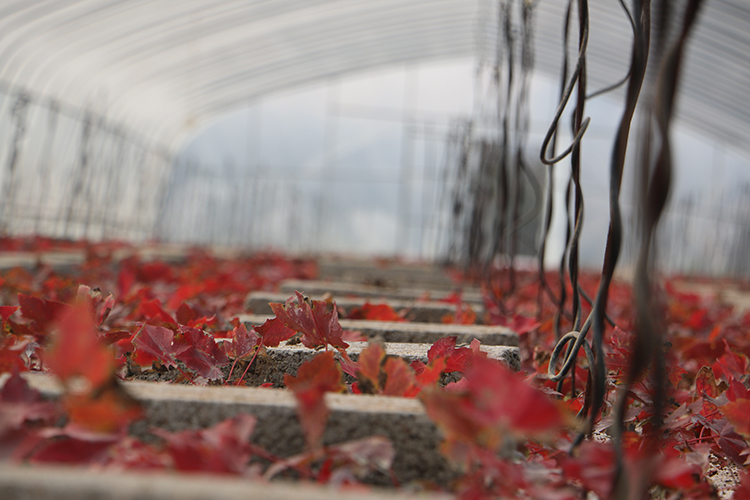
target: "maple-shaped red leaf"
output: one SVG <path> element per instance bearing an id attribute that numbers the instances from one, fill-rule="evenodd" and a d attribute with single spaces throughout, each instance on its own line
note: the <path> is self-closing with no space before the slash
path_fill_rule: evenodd
<path id="1" fill-rule="evenodd" d="M 329 413 L 324 398 L 325 392 L 339 392 L 345 388 L 342 382 L 342 372 L 334 357 L 333 351 L 326 351 L 318 354 L 310 360 L 300 366 L 296 376 L 285 375 L 284 380 L 287 387 L 292 390 L 297 401 L 297 414 L 305 434 L 306 440 L 309 448 L 314 449 L 319 447 Z"/>
<path id="2" fill-rule="evenodd" d="M 250 356 L 261 341 L 260 336 L 253 330 L 248 331 L 244 323 L 241 323 L 233 329 L 230 335 L 232 342 L 225 342 L 225 344 L 229 344 L 227 348 L 227 354 L 234 359 L 242 359 Z"/>
<path id="3" fill-rule="evenodd" d="M 442 373 L 449 370 L 446 369 L 446 359 L 443 357 L 438 357 L 430 362 L 429 365 L 425 365 L 419 361 L 415 361 L 410 365 L 416 374 L 416 380 L 419 387 L 423 389 L 430 386 L 435 386 L 438 382 Z"/>
<path id="4" fill-rule="evenodd" d="M 464 347 L 456 348 L 457 336 L 448 336 L 440 339 L 434 343 L 428 351 L 428 361 L 431 363 L 438 358 L 442 358 L 446 359 L 445 368 L 446 372 L 464 372 L 474 355 L 472 349 Z"/>
<path id="5" fill-rule="evenodd" d="M 12 373 L 27 370 L 26 364 L 21 357 L 23 353 L 21 346 L 17 341 L 15 337 L 8 337 L 4 338 L 0 337 L 0 374 L 8 372 Z"/>
<path id="6" fill-rule="evenodd" d="M 717 397 L 726 390 L 726 383 L 722 382 L 720 386 L 716 380 L 712 369 L 704 365 L 697 373 L 695 381 L 695 394 L 701 396 L 707 396 L 713 398 Z"/>
<path id="7" fill-rule="evenodd" d="M 77 296 L 77 302 L 87 302 L 95 318 L 96 325 L 100 326 L 107 318 L 114 307 L 115 303 L 114 297 L 111 293 L 104 297 L 98 288 L 92 290 L 89 286 L 83 285 L 79 285 Z"/>
<path id="8" fill-rule="evenodd" d="M 738 401 L 736 400 L 740 399 L 750 399 L 750 390 L 745 387 L 744 384 L 733 378 L 729 381 L 729 386 L 726 392 L 727 397 L 730 402 Z"/>
<path id="9" fill-rule="evenodd" d="M 242 474 L 247 471 L 247 465 L 252 453 L 253 448 L 249 441 L 254 430 L 257 419 L 251 415 L 241 413 L 234 417 L 223 421 L 211 428 L 199 430 L 187 430 L 173 433 L 160 429 L 154 429 L 152 432 L 166 441 L 168 454 L 172 457 L 175 468 L 180 471 L 190 471 L 207 473 Z"/>
<path id="10" fill-rule="evenodd" d="M 312 348 L 324 347 L 329 344 L 338 348 L 346 349 L 348 345 L 342 338 L 343 331 L 339 323 L 337 309 L 334 302 L 332 311 L 328 312 L 326 302 L 306 299 L 300 292 L 295 292 L 297 297 L 290 297 L 285 304 L 277 303 L 271 303 L 270 305 L 277 318 L 281 320 L 287 328 L 302 333 L 301 341 L 305 347 Z"/>
<path id="11" fill-rule="evenodd" d="M 189 348 L 188 344 L 177 344 L 173 341 L 175 335 L 173 331 L 164 327 L 145 324 L 133 338 L 132 343 L 135 349 L 133 361 L 142 366 L 149 366 L 156 360 L 168 367 L 175 367 L 177 366 L 175 357 Z"/>
<path id="12" fill-rule="evenodd" d="M 497 446 L 500 441 L 501 431 L 505 429 L 523 434 L 541 434 L 560 427 L 564 422 L 563 414 L 560 408 L 543 393 L 527 384 L 524 380 L 497 361 L 476 355 L 464 374 L 460 391 L 427 391 L 422 393 L 422 400 L 430 417 L 442 428 L 450 440 L 469 440 L 490 448 Z"/>
<path id="13" fill-rule="evenodd" d="M 31 463 L 90 464 L 99 462 L 105 457 L 109 448 L 116 442 L 116 438 L 109 436 L 105 438 L 95 440 L 73 437 L 62 434 L 40 442 L 26 458 Z"/>
<path id="14" fill-rule="evenodd" d="M 382 393 L 387 396 L 410 397 L 414 397 L 419 390 L 416 384 L 416 380 L 414 372 L 411 368 L 402 358 L 394 357 L 388 357 L 385 362 L 383 368 L 386 378 Z"/>
<path id="15" fill-rule="evenodd" d="M 65 312 L 71 306 L 60 302 L 43 299 L 19 293 L 18 297 L 21 313 L 25 318 L 30 320 L 29 327 L 34 333 L 41 334 L 47 333 L 49 326 Z"/>
<path id="16" fill-rule="evenodd" d="M 700 486 L 701 467 L 696 464 L 689 463 L 680 457 L 680 453 L 675 448 L 666 448 L 662 453 L 654 473 L 653 482 L 662 486 L 680 491 L 688 491 Z"/>
<path id="17" fill-rule="evenodd" d="M 0 457 L 2 457 L 3 440 L 9 434 L 18 434 L 25 422 L 44 423 L 52 426 L 60 416 L 57 406 L 53 402 L 44 401 L 40 393 L 29 386 L 25 379 L 17 373 L 12 373 L 0 390 Z"/>
<path id="18" fill-rule="evenodd" d="M 359 390 L 363 393 L 372 394 L 377 394 L 380 389 L 380 378 L 381 368 L 386 357 L 385 351 L 381 343 L 375 342 L 371 342 L 360 354 L 356 365 L 358 386 Z"/>
<path id="19" fill-rule="evenodd" d="M 559 457 L 559 463 L 566 478 L 578 480 L 587 490 L 591 490 L 600 498 L 608 498 L 612 487 L 612 481 L 616 466 L 616 455 L 611 443 L 603 443 L 592 441 L 584 441 L 578 448 L 575 456 L 566 455 Z"/>
<path id="20" fill-rule="evenodd" d="M 79 429 L 101 434 L 126 433 L 129 424 L 143 417 L 143 411 L 140 404 L 134 399 L 122 388 L 117 380 L 113 378 L 109 384 L 103 389 L 83 394 L 69 394 L 64 397 L 64 404 L 69 420 L 68 429 Z"/>
<path id="21" fill-rule="evenodd" d="M 730 402 L 720 407 L 720 411 L 733 426 L 737 432 L 747 437 L 750 437 L 750 399 L 738 399 L 733 402 Z"/>
<path id="22" fill-rule="evenodd" d="M 458 304 L 456 308 L 456 312 L 451 314 L 447 314 L 440 319 L 443 324 L 463 324 L 470 325 L 476 323 L 477 316 L 475 311 L 468 304 Z"/>
<path id="23" fill-rule="evenodd" d="M 542 324 L 534 318 L 516 314 L 515 314 L 510 317 L 497 316 L 493 318 L 493 324 L 497 324 L 502 326 L 506 326 L 515 332 L 520 335 L 524 335 L 538 328 Z"/>
<path id="24" fill-rule="evenodd" d="M 46 352 L 44 357 L 47 367 L 65 382 L 76 376 L 84 376 L 94 388 L 101 386 L 113 377 L 116 368 L 116 364 L 113 356 L 99 340 L 90 309 L 86 303 L 77 303 L 66 311 L 57 321 L 55 325 L 56 334 L 50 347 Z"/>
<path id="25" fill-rule="evenodd" d="M 165 470 L 170 466 L 172 462 L 167 452 L 163 451 L 132 437 L 126 437 L 119 440 L 108 449 L 105 457 L 96 464 L 103 467 L 117 470 L 158 471 Z"/>
<path id="26" fill-rule="evenodd" d="M 138 306 L 137 313 L 142 318 L 155 324 L 160 324 L 164 323 L 175 326 L 177 325 L 177 321 L 163 309 L 161 304 L 158 299 L 142 301 Z"/>
<path id="27" fill-rule="evenodd" d="M 187 300 L 192 299 L 205 290 L 205 285 L 200 283 L 196 284 L 190 283 L 179 286 L 177 290 L 172 294 L 167 302 L 167 307 L 172 310 L 176 309 Z M 186 322 L 181 324 L 187 324 Z"/>
<path id="28" fill-rule="evenodd" d="M 225 353 L 217 343 L 212 336 L 199 329 L 181 325 L 179 331 L 190 347 L 180 353 L 180 360 L 184 362 L 186 366 L 204 378 L 211 380 L 216 380 L 223 377 L 221 367 L 227 364 L 228 359 Z"/>
<path id="29" fill-rule="evenodd" d="M 365 302 L 362 306 L 351 308 L 346 316 L 349 319 L 355 319 L 377 321 L 400 322 L 406 321 L 388 304 L 372 304 L 369 302 Z"/>
<path id="30" fill-rule="evenodd" d="M 732 498 L 739 500 L 739 499 L 750 498 L 750 473 L 744 471 L 739 474 L 739 484 L 735 490 Z"/>
<path id="31" fill-rule="evenodd" d="M 18 306 L 0 306 L 0 316 L 2 319 L 3 323 L 7 322 L 14 313 L 21 308 Z"/>
<path id="32" fill-rule="evenodd" d="M 254 328 L 260 335 L 262 340 L 262 344 L 267 347 L 277 347 L 280 343 L 289 339 L 295 335 L 295 331 L 287 327 L 280 318 L 277 317 L 266 320 L 263 325 L 257 326 Z"/>

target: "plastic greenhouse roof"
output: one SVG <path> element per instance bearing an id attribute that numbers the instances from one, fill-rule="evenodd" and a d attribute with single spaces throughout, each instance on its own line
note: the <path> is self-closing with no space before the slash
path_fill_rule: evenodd
<path id="1" fill-rule="evenodd" d="M 77 107 L 97 110 L 115 121 L 123 123 L 174 151 L 195 127 L 220 114 L 273 91 L 358 70 L 412 61 L 472 57 L 490 60 L 496 47 L 497 3 L 489 0 L 30 0 L 4 0 L 0 4 L 0 84 L 53 97 Z M 677 115 L 707 136 L 750 152 L 750 6 L 746 0 L 712 0 L 706 2 L 689 44 Z M 591 89 L 616 81 L 625 74 L 629 61 L 630 26 L 616 0 L 590 0 L 591 33 L 587 64 Z M 558 76 L 565 0 L 538 0 L 535 12 L 536 70 Z"/>

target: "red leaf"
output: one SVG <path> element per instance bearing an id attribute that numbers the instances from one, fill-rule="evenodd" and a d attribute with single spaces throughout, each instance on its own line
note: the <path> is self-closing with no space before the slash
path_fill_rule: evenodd
<path id="1" fill-rule="evenodd" d="M 211 428 L 200 430 L 189 430 L 173 433 L 160 429 L 155 429 L 153 433 L 163 438 L 167 443 L 167 450 L 174 463 L 175 469 L 182 471 L 243 474 L 247 469 L 247 465 L 252 453 L 252 447 L 249 441 L 254 430 L 257 419 L 253 416 L 241 413 L 234 417 L 223 421 Z"/>
<path id="2" fill-rule="evenodd" d="M 324 351 L 300 366 L 296 377 L 287 374 L 284 379 L 287 386 L 294 394 L 297 401 L 297 414 L 305 433 L 307 444 L 312 450 L 319 447 L 329 412 L 324 399 L 324 393 L 329 392 L 341 391 L 345 387 L 341 381 L 342 373 L 340 367 L 335 361 L 333 351 Z"/>
<path id="3" fill-rule="evenodd" d="M 70 306 L 66 304 L 50 300 L 46 300 L 31 296 L 22 294 L 18 294 L 18 298 L 22 315 L 31 321 L 29 327 L 36 333 L 46 333 L 49 326 L 67 310 Z"/>
<path id="4" fill-rule="evenodd" d="M 96 325 L 100 326 L 107 318 L 114 307 L 115 303 L 114 297 L 111 293 L 104 297 L 99 289 L 92 289 L 85 285 L 79 285 L 77 296 L 77 301 L 85 301 L 89 306 L 95 318 Z"/>
<path id="5" fill-rule="evenodd" d="M 566 478 L 579 480 L 585 488 L 594 492 L 600 498 L 608 498 L 612 485 L 612 480 L 616 464 L 616 458 L 614 450 L 610 443 L 601 443 L 593 441 L 584 441 L 578 448 L 578 457 L 562 456 L 559 462 Z"/>
<path id="6" fill-rule="evenodd" d="M 59 377 L 66 382 L 74 376 L 82 376 L 89 380 L 93 387 L 100 387 L 113 376 L 116 366 L 113 356 L 99 340 L 89 308 L 85 303 L 78 303 L 68 310 L 59 320 L 56 325 L 57 332 L 50 347 L 46 353 L 45 360 L 48 367 Z"/>
<path id="7" fill-rule="evenodd" d="M 373 304 L 366 302 L 360 307 L 353 307 L 347 314 L 347 319 L 355 319 L 379 321 L 402 322 L 405 320 L 400 316 L 399 316 L 391 306 L 387 304 Z"/>
<path id="8" fill-rule="evenodd" d="M 0 373 L 26 371 L 27 369 L 26 365 L 22 359 L 23 349 L 16 340 L 15 337 L 8 337 L 4 338 L 0 338 Z"/>
<path id="9" fill-rule="evenodd" d="M 332 311 L 327 313 L 327 305 L 325 301 L 311 301 L 296 291 L 296 297 L 290 297 L 285 304 L 271 303 L 270 305 L 277 318 L 284 322 L 287 328 L 302 333 L 301 341 L 307 348 L 314 348 L 323 347 L 329 344 L 335 347 L 346 349 L 348 345 L 343 341 L 342 336 L 343 331 L 339 323 L 337 309 L 334 302 Z"/>
<path id="10" fill-rule="evenodd" d="M 414 372 L 403 359 L 395 357 L 390 357 L 386 359 L 383 370 L 386 375 L 386 381 L 381 394 L 388 396 L 397 396 L 402 397 L 409 396 L 414 397 L 416 391 L 416 381 Z"/>
<path id="11" fill-rule="evenodd" d="M 703 366 L 696 375 L 695 386 L 695 394 L 699 396 L 708 396 L 712 398 L 715 398 L 725 391 L 726 387 L 726 383 L 722 383 L 723 387 L 718 386 L 712 369 L 706 366 Z"/>
<path id="12" fill-rule="evenodd" d="M 357 364 L 357 373 L 358 387 L 363 393 L 376 394 L 380 389 L 380 377 L 381 369 L 386 355 L 382 345 L 377 342 L 372 342 L 360 353 Z"/>
<path id="13" fill-rule="evenodd" d="M 11 315 L 13 314 L 21 308 L 18 306 L 0 306 L 0 317 L 2 317 L 3 322 L 7 322 Z"/>
<path id="14" fill-rule="evenodd" d="M 155 326 L 146 324 L 142 326 L 141 330 L 133 337 L 132 343 L 135 349 L 134 356 L 134 361 L 142 366 L 148 366 L 155 360 L 160 361 L 164 366 L 171 367 L 177 367 L 175 356 L 188 349 L 189 345 L 178 345 L 174 343 L 174 332 L 166 328 L 159 326 Z"/>
<path id="15" fill-rule="evenodd" d="M 262 339 L 262 344 L 267 347 L 277 347 L 282 342 L 287 340 L 295 335 L 295 331 L 286 327 L 284 323 L 279 317 L 266 320 L 264 324 L 254 328 L 260 335 Z"/>
<path id="16" fill-rule="evenodd" d="M 211 335 L 207 334 L 200 329 L 184 326 L 180 326 L 179 330 L 191 348 L 187 349 L 180 353 L 180 360 L 184 362 L 188 368 L 194 371 L 199 375 L 210 380 L 216 380 L 223 377 L 221 367 L 228 363 L 228 359 L 226 355 Z"/>
<path id="17" fill-rule="evenodd" d="M 139 403 L 126 393 L 114 378 L 111 383 L 103 390 L 83 394 L 67 395 L 64 399 L 64 405 L 69 418 L 68 428 L 85 430 L 105 434 L 126 432 L 129 424 L 143 417 L 143 412 Z"/>
<path id="18" fill-rule="evenodd" d="M 141 302 L 138 308 L 138 313 L 144 318 L 158 324 L 165 323 L 176 326 L 177 325 L 177 321 L 163 309 L 160 302 L 156 298 L 151 300 Z"/>
<path id="19" fill-rule="evenodd" d="M 242 359 L 253 353 L 255 349 L 259 344 L 261 340 L 260 336 L 253 330 L 248 331 L 244 323 L 240 323 L 239 326 L 235 327 L 231 333 L 231 337 L 232 341 L 228 350 L 229 356 L 235 359 Z"/>
<path id="20" fill-rule="evenodd" d="M 437 384 L 443 371 L 446 371 L 446 362 L 444 358 L 437 358 L 425 367 L 424 364 L 418 372 L 415 368 L 417 375 L 417 382 L 420 387 L 423 388 Z M 416 362 L 411 365 L 413 370 L 415 367 Z"/>
<path id="21" fill-rule="evenodd" d="M 736 401 L 728 403 L 719 408 L 721 412 L 734 427 L 736 431 L 747 437 L 750 437 L 750 399 L 737 399 Z"/>
<path id="22" fill-rule="evenodd" d="M 541 322 L 538 322 L 535 318 L 522 316 L 523 315 L 514 314 L 512 318 L 502 317 L 498 316 L 495 320 L 497 324 L 508 327 L 519 335 L 524 335 L 536 329 L 541 326 Z"/>
<path id="23" fill-rule="evenodd" d="M 484 357 L 476 356 L 470 366 L 466 370 L 460 392 L 428 391 L 422 395 L 428 415 L 442 428 L 450 440 L 468 440 L 492 448 L 499 444 L 500 430 L 505 429 L 525 434 L 539 434 L 560 427 L 564 421 L 561 409 L 540 391 L 533 388 L 499 362 Z"/>
<path id="24" fill-rule="evenodd" d="M 450 372 L 459 372 L 464 373 L 474 354 L 472 349 L 463 347 L 455 348 L 457 336 L 451 336 L 442 338 L 435 342 L 428 351 L 428 361 L 432 362 L 438 358 L 444 358 L 446 362 L 445 365 L 445 371 Z"/>
<path id="25" fill-rule="evenodd" d="M 36 448 L 33 454 L 29 459 L 31 463 L 55 463 L 78 464 L 87 464 L 99 461 L 104 457 L 108 449 L 116 440 L 111 437 L 100 440 L 89 440 L 66 436 L 60 436 L 54 439 L 48 440 L 40 446 Z"/>

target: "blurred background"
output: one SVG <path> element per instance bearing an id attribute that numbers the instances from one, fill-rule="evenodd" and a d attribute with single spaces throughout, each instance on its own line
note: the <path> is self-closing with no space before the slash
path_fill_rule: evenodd
<path id="1" fill-rule="evenodd" d="M 541 145 L 558 107 L 566 1 L 390 0 L 219 1 L 5 0 L 0 7 L 0 226 L 3 235 L 39 234 L 58 238 L 171 242 L 307 253 L 343 253 L 460 262 L 489 243 L 469 236 L 480 212 L 484 226 L 511 216 L 519 253 L 531 256 L 538 251 L 550 177 L 555 183 L 547 263 L 558 263 L 566 242 L 565 191 L 571 169 L 564 160 L 550 170 L 539 162 Z M 670 201 L 661 228 L 661 265 L 670 272 L 735 276 L 750 274 L 750 122 L 750 9 L 743 0 L 715 0 L 706 4 L 688 46 L 673 136 L 675 171 Z M 586 115 L 592 118 L 582 144 L 582 186 L 586 205 L 580 256 L 585 267 L 600 268 L 608 221 L 609 157 L 624 101 L 623 87 L 587 100 Z M 629 17 L 617 1 L 591 1 L 587 64 L 589 93 L 620 81 L 628 71 L 632 33 Z M 635 153 L 629 156 L 621 202 L 626 216 L 633 213 L 632 169 Z M 516 215 L 491 213 L 503 189 Z M 558 133 L 559 150 L 571 142 L 567 110 Z M 575 60 L 578 28 L 574 8 L 568 53 Z"/>

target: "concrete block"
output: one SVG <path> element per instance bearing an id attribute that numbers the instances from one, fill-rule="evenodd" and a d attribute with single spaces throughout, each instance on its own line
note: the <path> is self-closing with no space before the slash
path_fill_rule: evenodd
<path id="1" fill-rule="evenodd" d="M 453 289 L 456 285 L 455 281 L 447 274 L 445 269 L 433 264 L 415 263 L 408 264 L 402 263 L 368 260 L 326 257 L 318 259 L 318 271 L 320 279 L 330 279 L 338 281 L 346 281 L 381 286 L 422 286 L 435 289 Z"/>
<path id="2" fill-rule="evenodd" d="M 504 326 L 470 325 L 433 323 L 391 322 L 341 319 L 340 323 L 344 330 L 358 331 L 367 338 L 375 338 L 386 342 L 431 344 L 443 337 L 456 336 L 458 344 L 468 344 L 476 337 L 483 345 L 518 346 L 519 342 L 518 334 Z M 240 320 L 251 325 L 260 325 L 273 315 L 256 315 L 241 315 Z"/>
<path id="3" fill-rule="evenodd" d="M 279 347 L 266 349 L 265 353 L 257 356 L 248 370 L 244 380 L 245 385 L 257 387 L 270 382 L 275 387 L 283 387 L 285 374 L 296 375 L 300 366 L 314 357 L 319 351 L 307 348 L 300 344 L 292 345 L 283 342 Z M 400 357 L 409 364 L 417 360 L 427 363 L 427 352 L 431 346 L 430 344 L 385 343 L 384 347 L 387 355 Z M 489 357 L 504 363 L 507 367 L 515 371 L 520 371 L 520 355 L 518 347 L 500 346 L 482 346 L 482 350 L 487 353 Z M 347 352 L 352 359 L 356 361 L 363 349 L 367 346 L 367 342 L 349 342 L 350 346 Z M 241 376 L 247 364 L 241 363 L 235 369 L 233 378 Z M 446 376 L 444 383 L 455 379 L 456 375 Z M 177 376 L 179 372 L 175 370 L 166 374 Z"/>
<path id="4" fill-rule="evenodd" d="M 82 499 L 113 500 L 336 500 L 413 500 L 424 497 L 380 489 L 368 491 L 327 488 L 311 484 L 297 484 L 279 481 L 270 483 L 241 478 L 203 474 L 169 474 L 165 473 L 101 471 L 62 466 L 22 466 L 0 465 L 0 497 L 4 500 L 78 500 Z M 430 493 L 430 499 L 445 500 L 453 497 L 443 494 Z"/>
<path id="5" fill-rule="evenodd" d="M 247 413 L 257 416 L 258 422 L 251 440 L 277 456 L 286 457 L 301 453 L 304 448 L 304 437 L 295 413 L 296 404 L 292 393 L 286 390 L 243 387 L 212 386 L 208 387 L 146 382 L 123 382 L 124 389 L 144 405 L 146 419 L 131 425 L 131 434 L 145 440 L 156 439 L 148 432 L 152 426 L 172 431 L 209 427 L 240 413 Z M 334 444 L 375 435 L 385 436 L 393 442 L 396 452 L 393 469 L 401 484 L 419 480 L 449 481 L 454 474 L 437 449 L 441 440 L 440 432 L 426 415 L 420 402 L 414 399 L 364 395 L 326 394 L 326 402 L 331 412 L 323 439 L 325 444 Z M 30 384 L 49 398 L 58 397 L 62 391 L 55 378 L 42 374 L 25 374 Z M 388 484 L 387 478 L 380 478 L 384 484 Z"/>
<path id="6" fill-rule="evenodd" d="M 437 302 L 430 302 L 387 300 L 372 301 L 371 299 L 342 297 L 335 299 L 337 305 L 343 312 L 342 317 L 345 317 L 346 313 L 354 307 L 360 307 L 366 302 L 384 303 L 389 305 L 397 312 L 405 311 L 405 317 L 408 321 L 430 323 L 441 323 L 444 316 L 450 314 L 455 314 L 456 308 L 453 304 Z M 247 312 L 255 314 L 273 314 L 268 302 L 284 303 L 291 295 L 284 293 L 252 292 L 245 298 L 245 308 Z M 471 306 L 480 318 L 484 309 L 480 306 Z M 311 294 L 310 298 L 317 300 L 322 300 L 324 296 Z"/>
<path id="7" fill-rule="evenodd" d="M 366 285 L 348 282 L 311 280 L 293 280 L 282 281 L 278 290 L 283 293 L 292 294 L 296 291 L 309 295 L 322 295 L 329 292 L 333 297 L 357 297 L 415 301 L 424 299 L 435 301 L 445 300 L 454 291 L 440 290 L 426 290 L 422 288 L 408 288 L 392 286 L 386 286 Z M 483 305 L 483 299 L 481 293 L 475 289 L 464 289 L 462 295 L 462 300 L 470 304 Z M 462 290 L 460 286 L 455 286 L 454 290 Z"/>

